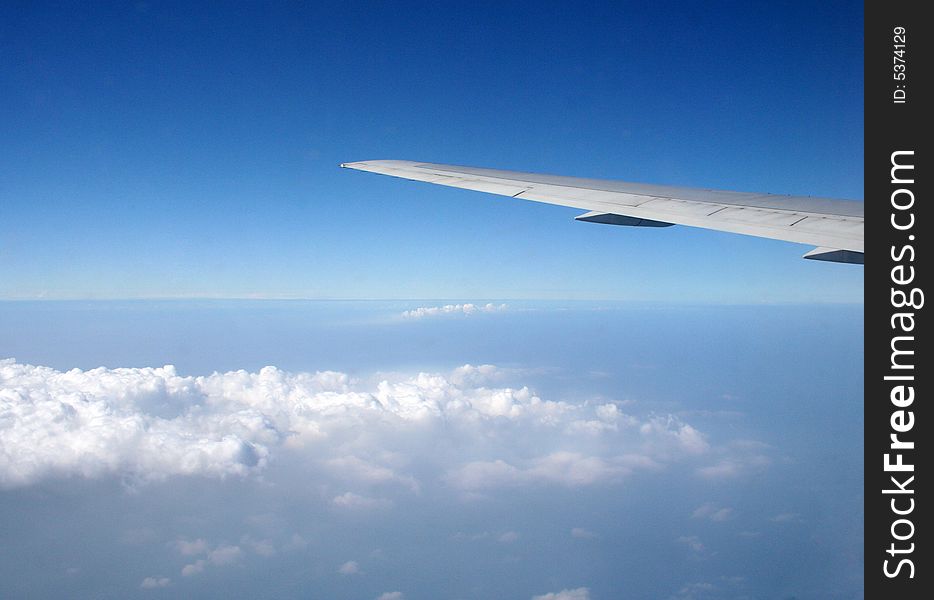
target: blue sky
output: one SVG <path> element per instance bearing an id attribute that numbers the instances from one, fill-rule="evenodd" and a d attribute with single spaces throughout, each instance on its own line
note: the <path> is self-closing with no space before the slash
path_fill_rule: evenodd
<path id="1" fill-rule="evenodd" d="M 367 3 L 335 6 L 312 3 L 239 3 L 225 10 L 187 3 L 10 3 L 1 8 L 0 131 L 0 298 L 116 298 L 183 297 L 682 299 L 707 302 L 860 301 L 862 269 L 798 260 L 808 247 L 685 228 L 645 231 L 572 222 L 577 211 L 342 171 L 339 162 L 377 158 L 398 158 L 726 189 L 862 199 L 862 6 L 858 3 L 803 3 L 764 7 L 740 3 L 618 3 L 559 4 Z"/>

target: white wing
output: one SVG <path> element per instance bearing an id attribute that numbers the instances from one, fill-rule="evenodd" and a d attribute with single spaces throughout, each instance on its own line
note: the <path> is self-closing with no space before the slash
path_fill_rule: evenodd
<path id="1" fill-rule="evenodd" d="M 577 218 L 582 221 L 635 226 L 664 226 L 678 224 L 814 245 L 814 249 L 805 254 L 805 258 L 863 264 L 863 203 L 848 200 L 723 191 L 549 175 L 408 161 L 376 160 L 341 164 L 343 167 L 432 183 L 588 210 Z"/>

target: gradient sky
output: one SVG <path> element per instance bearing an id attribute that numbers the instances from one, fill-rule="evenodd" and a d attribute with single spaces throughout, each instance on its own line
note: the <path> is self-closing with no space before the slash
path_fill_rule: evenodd
<path id="1" fill-rule="evenodd" d="M 646 231 L 573 222 L 576 211 L 340 170 L 340 162 L 378 158 L 398 158 L 736 190 L 862 199 L 862 4 L 853 2 L 751 4 L 742 2 L 628 3 L 237 3 L 222 10 L 203 3 L 8 3 L 0 7 L 0 298 L 114 298 L 175 297 L 684 299 L 704 302 L 861 301 L 862 268 L 800 260 L 807 246 L 680 227 Z"/>

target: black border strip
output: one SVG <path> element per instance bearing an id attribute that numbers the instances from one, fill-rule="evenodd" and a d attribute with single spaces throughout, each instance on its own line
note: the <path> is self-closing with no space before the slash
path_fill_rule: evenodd
<path id="1" fill-rule="evenodd" d="M 922 299 L 929 277 L 928 236 L 934 234 L 927 206 L 930 202 L 930 132 L 925 124 L 934 109 L 925 81 L 931 74 L 931 25 L 921 17 L 922 2 L 878 1 L 865 3 L 865 193 L 866 215 L 865 290 L 865 598 L 921 599 L 924 580 L 930 577 L 925 525 L 930 500 L 917 489 L 931 483 L 928 465 L 922 459 L 930 429 L 926 403 L 930 400 L 934 370 L 923 344 L 929 336 Z"/>

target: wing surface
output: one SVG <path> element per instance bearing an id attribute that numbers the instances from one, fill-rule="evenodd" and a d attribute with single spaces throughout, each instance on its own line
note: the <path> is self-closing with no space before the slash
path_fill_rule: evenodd
<path id="1" fill-rule="evenodd" d="M 634 226 L 657 227 L 676 224 L 815 245 L 805 258 L 838 262 L 863 263 L 863 203 L 848 200 L 702 189 L 561 176 L 398 160 L 375 160 L 341 164 L 343 167 L 431 183 L 571 207 L 589 211 L 576 218 L 583 221 Z"/>

